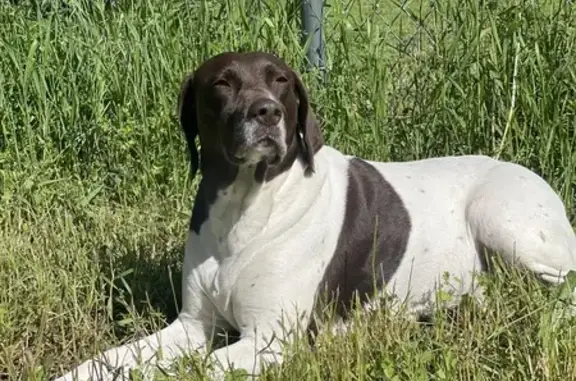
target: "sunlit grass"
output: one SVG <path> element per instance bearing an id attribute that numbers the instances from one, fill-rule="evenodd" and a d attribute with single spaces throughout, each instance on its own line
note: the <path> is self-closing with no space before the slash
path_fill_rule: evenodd
<path id="1" fill-rule="evenodd" d="M 258 49 L 276 52 L 301 72 L 305 56 L 299 33 L 300 8 L 297 1 L 178 1 L 141 0 L 108 2 L 72 1 L 0 2 L 0 374 L 13 379 L 47 379 L 103 349 L 159 328 L 176 315 L 183 245 L 197 181 L 190 182 L 185 145 L 175 118 L 177 94 L 181 79 L 206 58 L 223 50 Z M 348 0 L 329 2 L 325 14 L 329 81 L 324 85 L 314 73 L 302 73 L 317 112 L 322 118 L 326 142 L 347 153 L 379 160 L 405 160 L 443 155 L 481 153 L 524 164 L 542 175 L 560 193 L 574 222 L 576 199 L 576 13 L 568 1 L 411 1 Z M 467 302 L 455 318 L 441 314 L 431 326 L 399 319 L 386 312 L 356 316 L 357 324 L 348 336 L 323 335 L 314 351 L 300 343 L 295 346 L 292 359 L 266 376 L 270 380 L 576 380 L 576 338 L 573 321 L 553 319 L 554 293 L 525 274 L 500 272 L 489 281 L 485 309 Z M 184 372 L 178 379 L 202 379 L 193 372 Z"/>

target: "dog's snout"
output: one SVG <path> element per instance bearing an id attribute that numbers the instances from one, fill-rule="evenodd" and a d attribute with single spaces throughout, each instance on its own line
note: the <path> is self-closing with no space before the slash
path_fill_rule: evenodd
<path id="1" fill-rule="evenodd" d="M 256 120 L 263 125 L 272 126 L 278 124 L 282 116 L 282 111 L 279 104 L 273 100 L 267 98 L 263 98 L 254 102 L 249 109 L 248 114 L 248 118 Z"/>

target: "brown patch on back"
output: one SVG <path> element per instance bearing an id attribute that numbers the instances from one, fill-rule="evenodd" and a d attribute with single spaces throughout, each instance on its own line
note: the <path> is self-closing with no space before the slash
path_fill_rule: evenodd
<path id="1" fill-rule="evenodd" d="M 330 296 L 337 296 L 337 311 L 344 316 L 357 295 L 363 304 L 373 295 L 374 287 L 380 288 L 391 279 L 398 268 L 406 251 L 412 227 L 410 216 L 400 196 L 386 179 L 370 164 L 360 159 L 350 159 L 348 174 L 349 180 L 346 198 L 346 208 L 344 221 L 335 253 L 327 268 L 321 285 L 325 286 Z"/>

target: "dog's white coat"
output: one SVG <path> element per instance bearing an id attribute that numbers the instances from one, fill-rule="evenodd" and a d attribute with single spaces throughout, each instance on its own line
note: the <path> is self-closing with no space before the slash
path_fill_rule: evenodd
<path id="1" fill-rule="evenodd" d="M 212 358 L 226 367 L 229 363 L 256 375 L 265 361 L 280 363 L 282 349 L 278 340 L 269 342 L 270 338 L 290 339 L 286 331 L 301 321 L 304 325 L 313 308 L 315 292 L 334 253 L 344 218 L 349 157 L 325 145 L 315 156 L 315 175 L 305 178 L 302 165 L 297 160 L 290 170 L 262 185 L 255 184 L 251 171 L 245 170 L 231 187 L 221 192 L 199 234 L 190 232 L 186 246 L 183 277 L 183 309 L 178 319 L 163 330 L 137 342 L 106 351 L 98 357 L 113 366 L 136 367 L 135 352 L 151 364 L 156 349 L 162 349 L 164 359 L 169 361 L 198 349 L 203 354 L 215 328 L 235 327 L 241 334 L 240 341 L 210 353 Z M 445 271 L 461 279 L 461 284 L 452 283 L 458 293 L 473 292 L 472 272 L 479 270 L 478 242 L 487 248 L 500 252 L 507 261 L 526 266 L 548 282 L 559 283 L 570 269 L 576 269 L 576 238 L 560 199 L 543 179 L 523 167 L 481 156 L 437 158 L 403 163 L 372 163 L 400 195 L 411 217 L 412 229 L 405 256 L 388 286 L 401 299 L 405 298 L 416 311 L 427 306 Z M 96 360 L 90 360 L 58 380 L 71 380 L 77 372 L 79 380 L 87 380 L 91 374 L 98 374 L 106 380 L 111 380 L 113 372 L 101 368 Z M 222 373 L 215 371 L 213 377 L 221 380 Z"/>

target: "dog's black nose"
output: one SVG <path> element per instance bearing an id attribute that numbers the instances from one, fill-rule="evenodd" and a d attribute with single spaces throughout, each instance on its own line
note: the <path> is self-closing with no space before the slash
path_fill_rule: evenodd
<path id="1" fill-rule="evenodd" d="M 282 112 L 279 104 L 273 100 L 266 98 L 261 98 L 263 99 L 256 100 L 251 106 L 248 112 L 248 118 L 256 120 L 263 125 L 270 126 L 276 125 L 280 120 L 282 116 Z"/>

